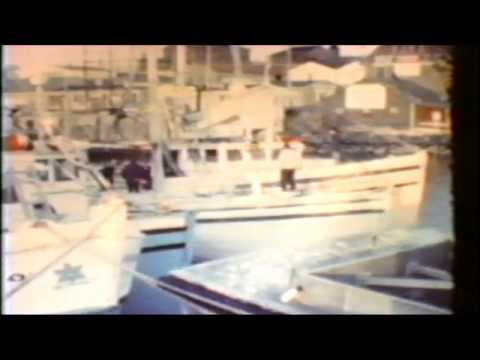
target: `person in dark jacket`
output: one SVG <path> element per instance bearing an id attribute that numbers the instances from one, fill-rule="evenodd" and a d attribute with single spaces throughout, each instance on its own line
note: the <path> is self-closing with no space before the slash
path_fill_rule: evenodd
<path id="1" fill-rule="evenodd" d="M 126 165 L 122 172 L 122 175 L 126 180 L 129 192 L 139 192 L 141 183 L 144 178 L 144 174 L 145 170 L 142 166 L 138 164 L 137 158 L 133 158 L 128 165 Z"/>

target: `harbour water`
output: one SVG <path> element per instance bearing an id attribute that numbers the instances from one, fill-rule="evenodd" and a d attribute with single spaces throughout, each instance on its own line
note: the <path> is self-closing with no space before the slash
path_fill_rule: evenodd
<path id="1" fill-rule="evenodd" d="M 452 205 L 453 197 L 451 193 L 451 157 L 443 155 L 431 155 L 429 164 L 427 184 L 424 203 L 422 207 L 418 227 L 431 227 L 447 233 L 453 233 L 453 220 Z M 162 290 L 150 287 L 139 281 L 135 280 L 130 295 L 127 300 L 123 305 L 121 311 L 122 314 L 184 314 L 185 310 L 176 297 Z M 163 266 L 167 269 L 171 268 L 173 263 L 178 262 L 180 254 L 178 250 L 172 250 L 163 252 L 157 266 Z M 142 258 L 137 268 L 141 271 L 146 264 L 142 263 Z"/>

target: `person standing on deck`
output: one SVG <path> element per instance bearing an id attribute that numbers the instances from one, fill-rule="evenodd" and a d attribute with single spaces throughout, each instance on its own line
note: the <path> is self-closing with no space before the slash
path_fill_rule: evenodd
<path id="1" fill-rule="evenodd" d="M 287 191 L 287 186 L 289 185 L 291 190 L 296 190 L 295 171 L 301 168 L 302 164 L 302 156 L 300 152 L 295 149 L 291 148 L 288 141 L 285 141 L 285 145 L 279 155 L 279 159 L 281 170 L 281 185 L 283 191 Z"/>
<path id="2" fill-rule="evenodd" d="M 127 183 L 129 193 L 130 192 L 139 192 L 141 183 L 144 178 L 145 169 L 139 165 L 136 158 L 133 158 L 130 163 L 126 165 L 121 174 L 125 179 Z"/>

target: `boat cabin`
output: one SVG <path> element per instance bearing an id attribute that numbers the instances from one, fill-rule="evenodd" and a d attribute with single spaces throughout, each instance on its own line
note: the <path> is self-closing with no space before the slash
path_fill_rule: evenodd
<path id="1" fill-rule="evenodd" d="M 95 198 L 94 194 L 108 189 L 108 184 L 98 171 L 81 163 L 78 159 L 66 157 L 59 153 L 38 154 L 30 151 L 5 152 L 3 158 L 4 167 L 2 174 L 2 204 L 10 208 L 15 207 L 28 219 L 39 219 L 74 220 L 85 219 L 88 215 L 89 209 Z"/>
<path id="2" fill-rule="evenodd" d="M 280 142 L 254 144 L 246 142 L 227 142 L 215 143 L 177 143 L 169 144 L 169 157 L 182 172 L 178 173 L 164 155 L 164 168 L 166 177 L 187 176 L 193 173 L 216 169 L 224 167 L 232 170 L 250 168 L 268 168 L 276 165 L 280 152 L 284 145 Z"/>

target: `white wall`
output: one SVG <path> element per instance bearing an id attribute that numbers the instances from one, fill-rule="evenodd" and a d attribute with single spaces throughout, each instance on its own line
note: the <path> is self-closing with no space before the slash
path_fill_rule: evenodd
<path id="1" fill-rule="evenodd" d="M 366 75 L 366 67 L 357 62 L 349 64 L 337 69 L 311 62 L 308 62 L 293 68 L 289 72 L 289 74 L 291 81 L 296 82 L 321 81 L 326 81 L 343 86 L 353 84 L 364 79 Z"/>
<path id="2" fill-rule="evenodd" d="M 364 57 L 368 56 L 374 52 L 378 47 L 380 45 L 341 45 L 340 47 L 339 45 L 340 52 L 340 56 L 345 57 Z"/>
<path id="3" fill-rule="evenodd" d="M 420 76 L 422 72 L 422 64 L 419 62 L 406 62 L 402 63 L 395 63 L 393 68 L 394 74 L 400 77 L 413 77 Z"/>
<path id="4" fill-rule="evenodd" d="M 383 85 L 377 84 L 359 84 L 350 86 L 346 89 L 345 100 L 345 107 L 348 109 L 366 110 L 381 109 L 385 109 L 387 104 L 387 89 Z"/>
<path id="5" fill-rule="evenodd" d="M 318 81 L 325 81 L 336 82 L 336 70 L 332 68 L 319 64 L 311 62 L 307 62 L 293 68 L 289 70 L 288 74 L 291 81 L 295 82 Z"/>
<path id="6" fill-rule="evenodd" d="M 343 86 L 348 85 L 354 84 L 362 80 L 366 77 L 366 67 L 357 62 L 354 63 L 348 64 L 344 66 L 336 71 L 336 76 L 335 83 Z"/>

